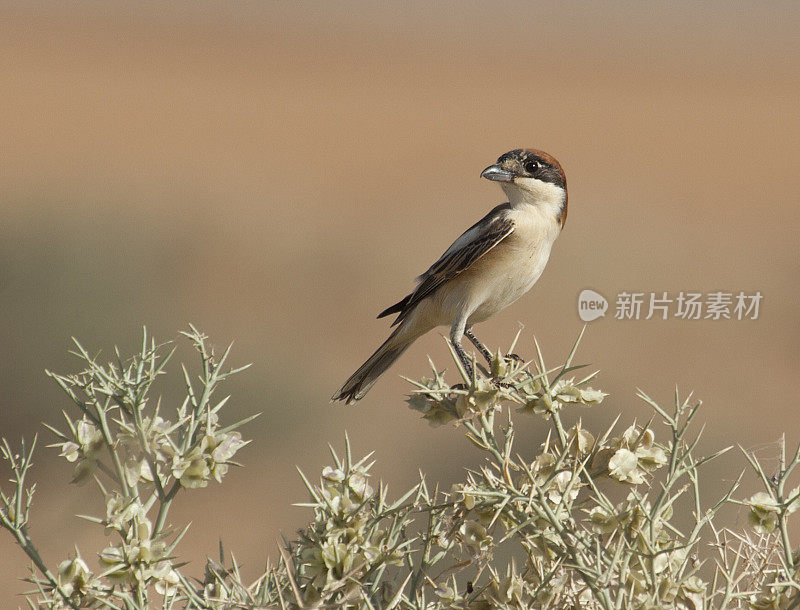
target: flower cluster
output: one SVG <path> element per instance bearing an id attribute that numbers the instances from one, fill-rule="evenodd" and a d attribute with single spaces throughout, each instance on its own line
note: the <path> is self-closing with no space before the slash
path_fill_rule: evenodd
<path id="1" fill-rule="evenodd" d="M 654 433 L 650 428 L 642 429 L 634 424 L 624 431 L 621 437 L 612 439 L 608 444 L 598 450 L 592 462 L 592 468 L 602 472 L 607 472 L 610 476 L 619 481 L 637 485 L 644 483 L 648 475 L 667 463 L 667 454 L 664 448 L 654 442 Z"/>
<path id="2" fill-rule="evenodd" d="M 164 536 L 154 535 L 151 522 L 142 515 L 142 511 L 131 511 L 133 518 L 121 532 L 124 541 L 108 546 L 100 552 L 100 562 L 109 583 L 137 589 L 142 589 L 153 583 L 157 592 L 163 595 L 172 595 L 175 591 L 175 585 L 180 581 L 170 558 L 172 545 L 168 545 Z"/>
<path id="3" fill-rule="evenodd" d="M 574 378 L 568 379 L 560 379 L 551 388 L 543 383 L 541 376 L 532 377 L 520 387 L 524 404 L 519 410 L 523 412 L 536 414 L 546 417 L 568 405 L 575 404 L 590 407 L 601 402 L 607 395 L 601 391 L 584 386 L 593 376 L 575 382 Z"/>
<path id="4" fill-rule="evenodd" d="M 519 411 L 548 417 L 568 405 L 576 404 L 588 407 L 601 403 L 607 394 L 586 385 L 595 375 L 591 375 L 581 380 L 559 378 L 548 384 L 543 368 L 536 375 L 529 372 L 529 365 L 516 357 L 508 357 L 498 351 L 487 364 L 487 368 L 478 365 L 477 370 L 483 372 L 471 378 L 459 367 L 464 382 L 451 386 L 445 380 L 445 372 L 437 370 L 432 362 L 433 377 L 424 377 L 418 381 L 408 379 L 416 388 L 407 401 L 411 409 L 422 412 L 424 417 L 431 425 L 436 426 L 452 422 L 457 424 L 467 421 L 473 421 L 489 412 L 498 410 L 507 404 L 514 404 Z"/>
<path id="5" fill-rule="evenodd" d="M 75 557 L 62 561 L 58 566 L 56 576 L 57 582 L 65 597 L 55 596 L 42 605 L 47 608 L 57 609 L 68 608 L 70 602 L 80 607 L 95 608 L 100 608 L 103 604 L 102 600 L 108 597 L 109 588 L 103 585 L 91 570 L 81 556 L 78 553 Z"/>
<path id="6" fill-rule="evenodd" d="M 508 386 L 483 378 L 477 379 L 469 386 L 449 386 L 444 380 L 444 373 L 433 369 L 434 377 L 424 377 L 419 381 L 412 381 L 419 390 L 408 397 L 409 408 L 422 412 L 424 418 L 434 427 L 449 423 L 457 423 L 470 420 L 486 412 L 499 409 L 503 400 L 509 398 Z"/>
<path id="7" fill-rule="evenodd" d="M 239 450 L 250 442 L 242 440 L 241 434 L 236 431 L 219 431 L 216 414 L 212 412 L 203 428 L 200 442 L 185 452 L 171 452 L 171 475 L 185 488 L 199 488 L 206 487 L 211 478 L 221 483 L 223 478 L 227 473 L 233 457 Z"/>
<path id="8" fill-rule="evenodd" d="M 174 429 L 170 421 L 165 420 L 159 415 L 143 417 L 138 426 L 133 422 L 129 422 L 123 412 L 119 419 L 120 431 L 116 439 L 123 462 L 127 481 L 130 486 L 154 484 L 156 473 L 160 480 L 165 480 L 169 473 L 168 465 L 175 449 L 169 435 L 170 430 Z M 155 475 L 151 469 L 154 464 L 156 469 Z"/>
<path id="9" fill-rule="evenodd" d="M 86 483 L 95 472 L 100 453 L 105 447 L 103 435 L 94 423 L 85 416 L 73 423 L 65 413 L 70 432 L 69 436 L 56 432 L 64 441 L 53 446 L 61 447 L 60 455 L 70 462 L 75 463 L 73 482 L 79 485 Z"/>
<path id="10" fill-rule="evenodd" d="M 789 493 L 787 501 L 782 503 L 769 492 L 758 492 L 749 498 L 746 502 L 750 509 L 748 515 L 749 521 L 754 530 L 765 535 L 772 532 L 778 527 L 781 516 L 788 516 L 800 509 L 800 488 L 795 488 Z"/>
<path id="11" fill-rule="evenodd" d="M 320 485 L 310 487 L 314 517 L 312 524 L 301 532 L 301 538 L 292 549 L 304 603 L 310 604 L 321 602 L 342 605 L 359 598 L 361 589 L 369 579 L 368 575 L 392 565 L 401 565 L 407 544 L 400 542 L 401 530 L 393 526 L 388 513 L 400 516 L 409 509 L 396 506 L 386 507 L 369 482 L 369 456 L 353 464 L 348 458 L 342 462 L 334 452 L 336 464 L 323 470 Z"/>

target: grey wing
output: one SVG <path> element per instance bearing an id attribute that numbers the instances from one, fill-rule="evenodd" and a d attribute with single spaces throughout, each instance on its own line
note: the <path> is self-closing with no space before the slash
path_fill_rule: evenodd
<path id="1" fill-rule="evenodd" d="M 490 214 L 463 234 L 426 272 L 419 277 L 419 284 L 415 290 L 397 305 L 403 305 L 393 326 L 402 321 L 418 303 L 431 294 L 440 286 L 458 275 L 496 246 L 513 232 L 515 228 L 513 221 L 504 216 L 496 209 L 497 214 Z"/>

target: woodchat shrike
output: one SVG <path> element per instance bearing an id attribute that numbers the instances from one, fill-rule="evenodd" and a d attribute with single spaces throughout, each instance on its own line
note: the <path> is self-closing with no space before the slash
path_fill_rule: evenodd
<path id="1" fill-rule="evenodd" d="M 472 364 L 460 342 L 465 334 L 488 360 L 492 355 L 471 332 L 472 325 L 486 320 L 524 295 L 539 279 L 549 258 L 552 246 L 564 226 L 567 215 L 567 188 L 565 174 L 559 162 L 549 154 L 536 149 L 515 149 L 504 154 L 492 165 L 483 170 L 481 177 L 498 182 L 508 198 L 462 234 L 427 271 L 418 277 L 416 287 L 409 295 L 379 314 L 378 318 L 398 313 L 392 325 L 396 327 L 389 337 L 331 398 L 351 403 L 360 400 L 378 379 L 415 340 L 437 326 L 450 325 L 450 340 L 467 372 L 472 375 Z"/>

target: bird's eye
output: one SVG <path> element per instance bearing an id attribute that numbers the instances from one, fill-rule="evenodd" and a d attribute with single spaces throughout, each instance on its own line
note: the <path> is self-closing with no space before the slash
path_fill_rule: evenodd
<path id="1" fill-rule="evenodd" d="M 524 164 L 524 168 L 527 173 L 532 174 L 536 172 L 539 168 L 539 164 L 537 161 L 533 160 L 534 161 L 529 161 Z"/>

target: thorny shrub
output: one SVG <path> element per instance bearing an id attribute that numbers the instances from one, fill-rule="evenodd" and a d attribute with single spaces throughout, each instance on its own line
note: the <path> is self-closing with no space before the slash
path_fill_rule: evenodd
<path id="1" fill-rule="evenodd" d="M 704 464 L 726 453 L 727 449 L 702 457 L 695 454 L 700 435 L 691 431 L 700 404 L 676 394 L 670 409 L 639 393 L 652 415 L 646 423 L 614 424 L 597 433 L 585 428 L 579 419 L 568 428 L 561 416 L 568 410 L 601 404 L 607 394 L 588 385 L 596 374 L 577 379 L 573 360 L 580 336 L 563 366 L 547 369 L 539 347 L 533 363 L 498 353 L 469 377 L 454 356 L 460 382 L 451 386 L 431 362 L 432 376 L 415 381 L 407 403 L 433 425 L 456 425 L 485 460 L 445 492 L 424 479 L 399 497 L 390 499 L 386 485 L 372 480 L 370 456 L 354 460 L 348 439 L 342 457 L 332 449 L 333 464 L 324 468 L 316 484 L 300 473 L 308 489 L 312 519 L 253 583 L 245 583 L 233 556 L 208 561 L 201 578 L 187 576 L 177 548 L 188 528 L 169 525 L 168 513 L 176 498 L 223 479 L 237 452 L 248 443 L 237 430 L 251 418 L 228 425 L 221 418 L 228 399 L 215 396 L 219 384 L 241 369 L 226 368 L 229 349 L 217 358 L 204 335 L 193 328 L 186 334 L 200 355 L 200 373 L 196 380 L 183 367 L 186 395 L 179 407 L 164 408 L 151 390 L 173 353 L 145 336 L 135 357 L 102 365 L 76 342 L 84 370 L 74 375 L 49 374 L 74 403 L 73 413 L 64 413 L 65 425 L 49 426 L 61 457 L 74 464 L 73 484 L 95 483 L 105 501 L 94 516 L 84 517 L 104 528 L 109 542 L 90 559 L 77 551 L 52 570 L 43 562 L 28 532 L 34 487 L 27 483 L 35 441 L 15 452 L 4 438 L 1 452 L 11 470 L 11 489 L 0 494 L 0 525 L 11 534 L 33 563 L 26 600 L 31 608 L 363 608 L 464 609 L 517 608 L 592 609 L 721 608 L 786 609 L 800 607 L 800 553 L 791 547 L 788 518 L 800 505 L 800 491 L 787 482 L 800 461 L 800 449 L 788 458 L 782 441 L 779 470 L 770 474 L 754 455 L 744 452 L 763 487 L 744 501 L 733 499 L 742 477 L 721 497 L 706 505 L 700 473 Z M 514 417 L 540 417 L 550 431 L 545 441 L 527 456 L 514 451 Z M 750 529 L 738 532 L 717 524 L 720 508 L 732 502 L 746 507 Z M 674 518 L 677 508 L 691 515 L 689 527 L 679 530 Z"/>

